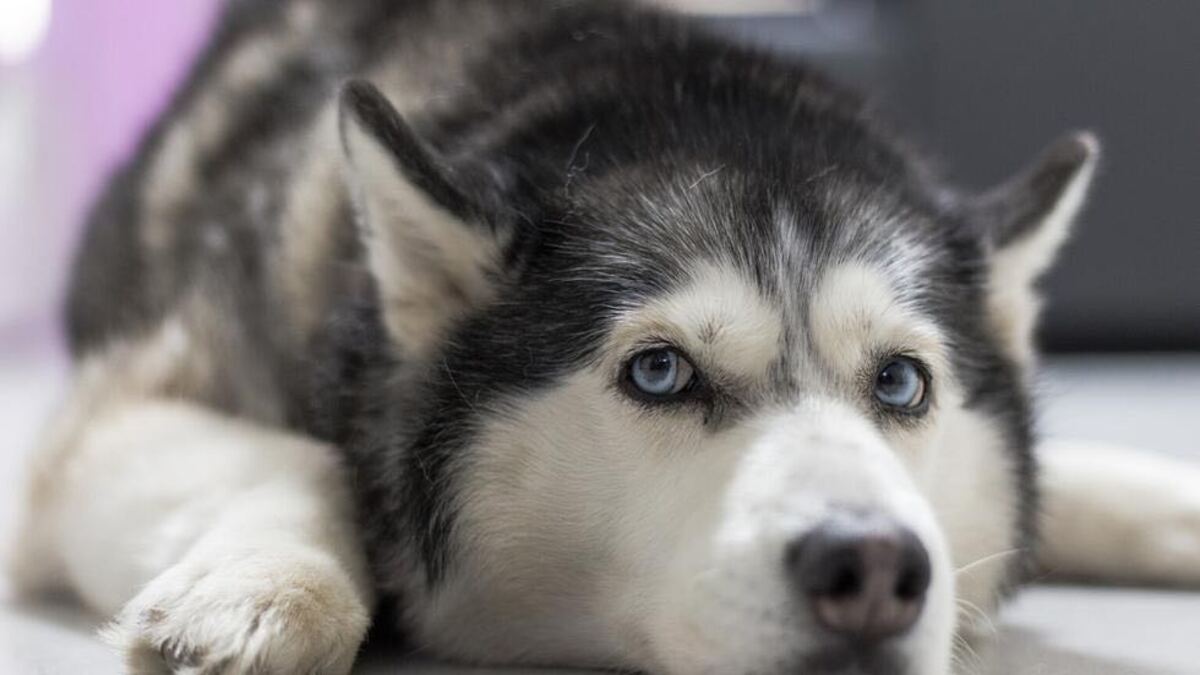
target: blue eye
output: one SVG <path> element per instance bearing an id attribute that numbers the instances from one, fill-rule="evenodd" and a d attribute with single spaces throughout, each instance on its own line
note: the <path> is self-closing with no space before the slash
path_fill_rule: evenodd
<path id="1" fill-rule="evenodd" d="M 675 350 L 670 348 L 655 348 L 640 353 L 631 360 L 628 367 L 628 378 L 635 388 L 642 393 L 654 397 L 665 397 L 677 394 L 685 390 L 694 378 L 694 367 Z"/>
<path id="2" fill-rule="evenodd" d="M 925 402 L 928 385 L 926 375 L 911 358 L 898 357 L 890 360 L 877 372 L 874 385 L 874 395 L 879 402 L 889 407 L 906 410 L 912 410 L 921 406 Z"/>

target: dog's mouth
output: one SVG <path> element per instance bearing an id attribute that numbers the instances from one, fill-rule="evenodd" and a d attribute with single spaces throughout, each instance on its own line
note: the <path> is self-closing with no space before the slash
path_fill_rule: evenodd
<path id="1" fill-rule="evenodd" d="M 803 655 L 799 660 L 795 668 L 788 672 L 818 675 L 910 675 L 908 660 L 904 656 L 895 646 L 885 643 L 874 645 L 867 645 L 846 643 L 826 646 Z"/>

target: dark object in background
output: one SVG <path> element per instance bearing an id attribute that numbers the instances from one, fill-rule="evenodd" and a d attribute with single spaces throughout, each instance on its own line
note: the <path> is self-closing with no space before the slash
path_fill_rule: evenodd
<path id="1" fill-rule="evenodd" d="M 955 182 L 972 188 L 994 184 L 1051 140 L 1070 129 L 1089 128 L 1100 134 L 1106 154 L 1089 206 L 1061 263 L 1045 282 L 1049 297 L 1041 340 L 1049 351 L 1200 350 L 1200 208 L 1193 203 L 1200 197 L 1200 3 L 1190 0 L 1161 0 L 1151 3 L 1122 0 L 1013 0 L 991 3 L 965 3 L 954 0 L 830 0 L 813 14 L 713 19 L 720 30 L 807 56 L 868 91 L 897 123 L 943 160 Z"/>

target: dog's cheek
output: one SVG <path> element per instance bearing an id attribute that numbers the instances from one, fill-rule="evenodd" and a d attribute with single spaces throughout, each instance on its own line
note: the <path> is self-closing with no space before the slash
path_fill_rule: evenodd
<path id="1" fill-rule="evenodd" d="M 980 412 L 954 406 L 942 412 L 937 436 L 932 440 L 927 467 L 917 475 L 921 488 L 931 503 L 949 544 L 958 597 L 968 609 L 961 616 L 960 627 L 968 632 L 986 626 L 1003 590 L 1011 580 L 1029 545 L 1021 526 L 1024 492 L 1020 479 L 1017 456 L 1011 450 L 1001 425 Z"/>
<path id="2" fill-rule="evenodd" d="M 457 654 L 477 654 L 480 659 L 583 663 L 619 667 L 639 666 L 636 624 L 646 605 L 654 566 L 672 546 L 668 514 L 675 512 L 657 501 L 673 498 L 672 460 L 654 447 L 652 429 L 595 373 L 581 372 L 534 396 L 500 403 L 480 423 L 477 438 L 465 452 L 454 480 L 456 573 L 438 599 L 436 611 L 423 632 Z"/>

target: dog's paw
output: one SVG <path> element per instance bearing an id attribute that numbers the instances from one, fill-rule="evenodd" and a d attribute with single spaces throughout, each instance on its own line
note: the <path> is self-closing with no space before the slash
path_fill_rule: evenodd
<path id="1" fill-rule="evenodd" d="M 1153 495 L 1148 491 L 1139 508 L 1144 509 L 1146 515 L 1141 531 L 1131 532 L 1130 543 L 1138 547 L 1145 580 L 1152 583 L 1194 587 L 1200 586 L 1200 467 L 1182 467 L 1178 469 L 1185 475 L 1174 476 L 1172 482 L 1165 481 Z"/>
<path id="2" fill-rule="evenodd" d="M 1047 571 L 1102 581 L 1173 586 L 1200 586 L 1200 464 L 1157 454 L 1092 443 L 1057 443 L 1049 452 L 1042 452 L 1044 508 L 1041 559 Z"/>
<path id="3" fill-rule="evenodd" d="M 186 559 L 152 580 L 119 614 L 105 632 L 105 639 L 122 652 L 128 672 L 137 675 L 164 674 L 208 675 L 263 674 L 337 674 L 349 672 L 368 625 L 369 613 L 357 594 L 350 578 L 331 558 L 305 551 L 284 554 L 258 551 L 208 560 Z"/>

